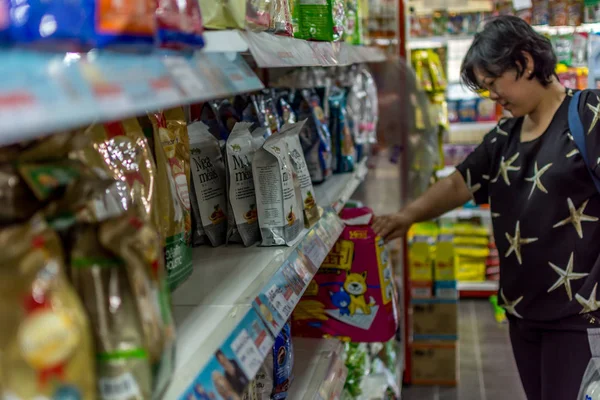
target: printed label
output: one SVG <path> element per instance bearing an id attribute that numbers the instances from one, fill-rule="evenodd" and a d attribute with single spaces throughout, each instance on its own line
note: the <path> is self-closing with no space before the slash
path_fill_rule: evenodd
<path id="1" fill-rule="evenodd" d="M 258 218 L 258 212 L 256 208 L 256 201 L 255 190 L 252 172 L 252 165 L 250 159 L 251 145 L 249 140 L 237 140 L 233 139 L 228 144 L 228 165 L 230 181 L 229 196 L 237 226 L 244 223 L 251 224 L 257 223 Z"/>
<path id="2" fill-rule="evenodd" d="M 104 400 L 127 400 L 133 398 L 141 398 L 141 393 L 139 387 L 135 379 L 131 373 L 126 373 L 119 376 L 111 378 L 103 377 L 99 378 L 98 382 L 100 397 Z"/>
<path id="3" fill-rule="evenodd" d="M 274 285 L 267 291 L 266 295 L 269 301 L 282 318 L 286 320 L 290 317 L 298 298 L 292 290 L 287 288 Z"/>
<path id="4" fill-rule="evenodd" d="M 230 347 L 240 362 L 241 367 L 244 371 L 247 377 L 254 377 L 262 364 L 262 358 L 256 345 L 248 333 L 247 329 L 243 329 L 232 343 Z"/>
<path id="5" fill-rule="evenodd" d="M 174 177 L 176 185 L 176 190 L 178 197 L 185 209 L 189 211 L 191 206 L 190 201 L 189 190 L 186 176 L 182 173 L 177 173 Z"/>

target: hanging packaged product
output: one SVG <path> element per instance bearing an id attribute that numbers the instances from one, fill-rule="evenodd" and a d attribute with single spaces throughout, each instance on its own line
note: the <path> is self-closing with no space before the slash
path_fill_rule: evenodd
<path id="1" fill-rule="evenodd" d="M 215 0 L 199 0 L 204 26 L 213 29 L 226 29 L 230 28 L 237 29 L 245 29 L 246 25 L 246 4 L 247 0 L 232 0 L 215 2 Z"/>
<path id="2" fill-rule="evenodd" d="M 290 2 L 294 2 L 296 0 L 272 0 L 271 17 L 270 31 L 280 35 L 291 36 L 293 35 L 293 30 L 291 13 Z"/>
<path id="3" fill-rule="evenodd" d="M 557 58 L 557 62 L 570 66 L 572 65 L 573 47 L 573 35 L 571 34 L 552 36 L 551 40 L 553 45 L 554 51 Z"/>
<path id="4" fill-rule="evenodd" d="M 169 286 L 172 290 L 189 277 L 192 273 L 191 242 L 191 205 L 189 191 L 190 172 L 189 163 L 190 158 L 188 134 L 183 109 L 177 108 L 149 115 L 154 126 L 155 155 L 157 168 L 157 202 L 160 219 L 159 229 L 165 242 L 165 255 Z"/>
<path id="5" fill-rule="evenodd" d="M 100 244 L 98 236 L 98 227 L 94 225 L 80 225 L 74 229 L 71 236 L 72 248 L 70 253 L 71 277 L 73 284 L 80 296 L 90 318 L 96 346 L 96 367 L 98 378 L 98 393 L 101 400 L 120 398 L 139 400 L 151 398 L 153 385 L 150 354 L 142 321 L 143 313 L 155 310 L 154 305 L 140 309 L 135 296 L 133 284 L 129 277 L 125 261 L 108 251 Z M 160 351 L 161 347 L 157 346 L 152 352 Z M 146 297 L 145 300 L 153 301 Z"/>
<path id="6" fill-rule="evenodd" d="M 370 226 L 373 215 L 372 210 L 365 208 L 343 209 L 341 217 L 346 226 L 343 232 L 312 281 L 293 314 L 293 327 L 295 336 L 320 337 L 327 335 L 338 337 L 344 337 L 356 342 L 384 342 L 392 338 L 396 331 L 398 322 L 392 266 L 382 238 L 376 235 Z"/>
<path id="7" fill-rule="evenodd" d="M 87 400 L 96 400 L 96 376 L 93 345 L 90 325 L 80 300 L 65 275 L 64 258 L 59 238 L 38 215 L 25 223 L 0 229 L 0 247 L 6 250 L 0 256 L 0 313 L 2 320 L 0 369 L 2 373 L 0 388 L 0 397 L 6 399 L 68 398 Z"/>
<path id="8" fill-rule="evenodd" d="M 321 183 L 331 176 L 332 170 L 331 137 L 328 129 L 324 111 L 321 105 L 320 98 L 314 90 L 304 89 L 299 92 L 295 97 L 294 106 L 299 121 L 305 120 L 307 121 L 300 135 L 300 138 L 307 164 L 313 183 Z"/>
<path id="9" fill-rule="evenodd" d="M 253 133 L 258 129 L 262 129 L 265 137 L 271 136 L 271 133 L 265 118 L 265 113 L 261 107 L 259 95 L 242 95 L 235 98 L 234 103 L 235 110 L 241 117 L 241 122 L 248 122 L 252 124 L 249 129 Z"/>
<path id="10" fill-rule="evenodd" d="M 288 321 L 283 327 L 276 339 L 272 349 L 272 353 L 267 356 L 256 377 L 256 388 L 257 400 L 283 400 L 287 398 L 289 389 L 293 379 L 292 375 L 294 362 L 294 349 L 292 339 L 290 325 Z"/>
<path id="11" fill-rule="evenodd" d="M 110 251 L 124 261 L 132 291 L 137 307 L 144 336 L 145 347 L 148 351 L 153 370 L 153 394 L 159 394 L 165 390 L 170 380 L 173 371 L 175 352 L 175 327 L 171 308 L 170 293 L 166 277 L 161 239 L 155 228 L 151 225 L 135 217 L 126 216 L 101 223 L 99 231 L 99 239 L 103 247 Z"/>
<path id="12" fill-rule="evenodd" d="M 290 91 L 285 89 L 278 89 L 275 93 L 275 101 L 277 113 L 280 117 L 282 121 L 282 124 L 292 124 L 297 122 L 297 118 L 295 112 L 291 106 L 290 95 Z"/>
<path id="13" fill-rule="evenodd" d="M 363 37 L 362 14 L 361 1 L 357 0 L 346 0 L 346 17 L 345 40 L 348 43 L 354 45 L 363 45 Z"/>
<path id="14" fill-rule="evenodd" d="M 434 90 L 431 73 L 428 63 L 428 55 L 427 51 L 423 50 L 412 51 L 412 63 L 415 70 L 417 81 L 421 89 L 426 92 L 430 92 Z"/>
<path id="15" fill-rule="evenodd" d="M 314 190 L 309 172 L 307 167 L 299 137 L 301 131 L 306 121 L 303 121 L 296 124 L 284 126 L 280 133 L 285 139 L 287 144 L 292 167 L 300 184 L 301 194 L 301 202 L 303 209 L 305 227 L 309 228 L 315 224 L 320 218 L 320 210 L 314 195 Z"/>
<path id="16" fill-rule="evenodd" d="M 33 45 L 51 49 L 81 51 L 92 48 L 125 47 L 129 49 L 150 51 L 153 45 L 156 29 L 155 12 L 156 6 L 153 0 L 134 0 L 123 3 L 116 3 L 110 0 L 101 0 L 86 2 L 75 2 L 57 1 L 47 2 L 27 1 L 11 2 L 10 11 L 11 20 L 9 31 L 10 39 L 18 44 Z"/>
<path id="17" fill-rule="evenodd" d="M 297 195 L 286 139 L 278 134 L 267 139 L 262 148 L 257 151 L 252 164 L 258 208 L 258 216 L 263 246 L 293 245 L 299 239 L 304 226 L 304 217 Z"/>
<path id="18" fill-rule="evenodd" d="M 258 211 L 256 206 L 257 202 L 253 177 L 252 162 L 254 155 L 252 136 L 249 130 L 250 123 L 238 123 L 234 127 L 227 141 L 226 150 L 228 208 L 227 214 L 228 220 L 227 243 L 241 243 L 245 246 L 250 246 L 261 240 L 258 220 Z"/>
<path id="19" fill-rule="evenodd" d="M 227 223 L 226 170 L 219 142 L 209 131 L 207 126 L 200 122 L 195 122 L 188 126 L 188 131 L 190 139 L 191 163 L 191 169 L 192 181 L 194 189 L 192 195 L 193 210 L 197 210 L 196 221 L 197 226 L 193 233 L 194 246 L 209 243 L 215 247 L 225 244 L 227 233 Z"/>
<path id="20" fill-rule="evenodd" d="M 274 0 L 247 0 L 246 5 L 246 25 L 250 30 L 259 31 L 264 31 L 269 30 L 271 23 L 271 15 L 273 3 Z"/>
<path id="21" fill-rule="evenodd" d="M 269 130 L 270 134 L 276 134 L 279 130 L 281 126 L 281 120 L 276 107 L 273 91 L 270 89 L 264 89 L 260 95 L 258 95 L 259 102 L 259 106 L 263 113 L 267 126 Z"/>
<path id="22" fill-rule="evenodd" d="M 329 96 L 329 106 L 330 112 L 329 129 L 332 139 L 333 170 L 337 173 L 353 172 L 356 158 L 356 153 L 353 138 L 347 122 L 346 105 L 346 96 L 344 91 L 340 88 L 334 87 Z"/>
<path id="23" fill-rule="evenodd" d="M 120 188 L 129 193 L 130 201 L 136 212 L 137 216 L 145 221 L 151 221 L 155 226 L 159 226 L 158 211 L 156 207 L 156 166 L 147 140 L 138 122 L 134 117 L 120 121 L 94 125 L 84 131 L 91 143 L 80 150 L 72 152 L 71 156 L 81 161 L 88 166 L 105 172 L 108 177 L 120 182 Z"/>
<path id="24" fill-rule="evenodd" d="M 217 114 L 221 124 L 221 129 L 225 129 L 222 135 L 221 140 L 226 140 L 236 123 L 241 122 L 241 118 L 238 114 L 233 104 L 227 99 L 223 99 L 219 101 L 211 101 L 213 108 L 217 110 Z"/>
<path id="25" fill-rule="evenodd" d="M 209 131 L 219 140 L 226 140 L 229 134 L 229 130 L 222 124 L 218 114 L 218 103 L 214 101 L 208 101 L 203 104 L 201 109 L 199 118 L 203 123 L 209 127 Z"/>
<path id="26" fill-rule="evenodd" d="M 344 0 L 325 0 L 316 2 L 313 0 L 296 0 L 293 18 L 298 21 L 298 30 L 294 32 L 294 36 L 300 39 L 322 41 L 337 41 L 341 39 L 344 33 L 345 19 Z"/>
<path id="27" fill-rule="evenodd" d="M 188 50 L 199 49 L 204 46 L 203 33 L 203 28 L 199 5 L 197 0 L 188 0 L 184 1 L 170 0 L 158 0 L 156 12 L 157 30 L 157 42 L 159 47 L 180 50 Z"/>
<path id="28" fill-rule="evenodd" d="M 430 71 L 430 75 L 432 79 L 433 90 L 440 92 L 445 91 L 447 87 L 447 83 L 444 71 L 439 55 L 433 50 L 429 50 L 427 55 L 428 67 Z"/>

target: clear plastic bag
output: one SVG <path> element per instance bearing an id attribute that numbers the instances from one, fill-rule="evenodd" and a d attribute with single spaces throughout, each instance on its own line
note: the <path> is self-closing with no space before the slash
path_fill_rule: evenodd
<path id="1" fill-rule="evenodd" d="M 600 328 L 588 329 L 588 338 L 592 355 L 585 372 L 582 381 L 577 399 L 578 400 L 595 400 L 600 399 Z"/>

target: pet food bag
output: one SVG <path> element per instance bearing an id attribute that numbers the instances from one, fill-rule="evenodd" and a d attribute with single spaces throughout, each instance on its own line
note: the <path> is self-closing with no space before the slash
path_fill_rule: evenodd
<path id="1" fill-rule="evenodd" d="M 178 50 L 185 50 L 198 49 L 204 47 L 202 18 L 200 12 L 199 3 L 195 0 L 158 0 L 158 6 L 156 10 L 157 32 L 157 42 L 160 47 Z"/>
<path id="2" fill-rule="evenodd" d="M 269 29 L 271 22 L 272 0 L 247 0 L 246 7 L 246 26 L 250 29 L 256 31 L 265 31 Z"/>
<path id="3" fill-rule="evenodd" d="M 328 336 L 346 338 L 353 342 L 386 342 L 394 336 L 398 323 L 392 266 L 382 238 L 376 235 L 370 226 L 374 214 L 370 208 L 343 209 L 341 217 L 345 225 L 344 231 L 314 277 L 293 314 L 293 327 L 295 336 L 316 337 Z"/>
<path id="4" fill-rule="evenodd" d="M 299 137 L 299 135 L 305 123 L 305 121 L 296 124 L 284 126 L 280 134 L 284 137 L 287 144 L 292 167 L 300 185 L 301 197 L 301 202 L 303 209 L 305 227 L 309 228 L 315 224 L 320 219 L 320 211 L 314 196 L 314 190 L 309 172 L 307 167 Z"/>
<path id="5" fill-rule="evenodd" d="M 326 41 L 330 42 L 340 40 L 343 36 L 345 25 L 345 7 L 344 0 L 324 0 L 316 2 L 313 0 L 296 0 L 293 12 L 293 17 L 297 22 L 298 29 L 294 33 L 294 37 L 307 40 Z"/>
<path id="6" fill-rule="evenodd" d="M 227 232 L 227 223 L 226 170 L 219 142 L 210 132 L 208 127 L 201 122 L 196 122 L 189 125 L 188 130 L 190 140 L 192 184 L 194 189 L 192 193 L 192 207 L 196 215 L 196 228 L 193 233 L 195 245 L 204 244 L 208 240 L 212 246 L 219 246 L 225 243 Z"/>
<path id="7" fill-rule="evenodd" d="M 293 245 L 300 236 L 304 226 L 304 218 L 301 203 L 297 197 L 296 184 L 285 137 L 281 135 L 275 135 L 267 139 L 261 148 L 255 154 L 252 167 L 258 207 L 258 216 L 263 246 Z"/>
<path id="8" fill-rule="evenodd" d="M 231 28 L 244 29 L 246 24 L 246 0 L 230 0 L 226 1 L 204 0 L 199 0 L 200 7 L 205 27 L 213 29 L 224 29 Z"/>
<path id="9" fill-rule="evenodd" d="M 96 378 L 93 345 L 90 325 L 81 302 L 66 276 L 61 244 L 58 237 L 38 215 L 24 224 L 16 225 L 0 230 L 0 284 L 0 346 L 2 350 L 0 360 L 0 399 L 71 399 L 96 400 Z"/>
<path id="10" fill-rule="evenodd" d="M 258 222 L 258 211 L 256 207 L 256 199 L 255 186 L 253 178 L 252 163 L 254 155 L 253 138 L 249 130 L 251 123 L 238 123 L 234 127 L 227 141 L 226 152 L 228 206 L 228 222 L 227 243 L 241 243 L 249 247 L 260 240 L 260 234 Z"/>
<path id="11" fill-rule="evenodd" d="M 283 400 L 287 398 L 290 385 L 292 382 L 292 375 L 294 360 L 294 350 L 291 333 L 290 324 L 286 323 L 275 340 L 272 350 L 272 354 L 267 356 L 256 377 L 256 394 L 257 400 Z"/>

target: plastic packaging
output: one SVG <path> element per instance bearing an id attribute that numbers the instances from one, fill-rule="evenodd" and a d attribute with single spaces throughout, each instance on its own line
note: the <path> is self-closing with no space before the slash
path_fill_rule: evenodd
<path id="1" fill-rule="evenodd" d="M 246 7 L 246 24 L 249 29 L 257 31 L 268 31 L 271 25 L 272 0 L 247 0 Z"/>
<path id="2" fill-rule="evenodd" d="M 199 0 L 200 7 L 205 27 L 213 29 L 226 29 L 230 28 L 239 29 L 244 29 L 246 26 L 246 0 L 232 0 L 215 2 L 215 0 Z"/>
<path id="3" fill-rule="evenodd" d="M 290 1 L 293 2 L 296 0 L 272 0 L 271 17 L 271 21 L 270 30 L 277 34 L 288 36 L 293 36 L 293 28 L 291 14 Z"/>
<path id="4" fill-rule="evenodd" d="M 255 150 L 253 146 L 249 123 L 237 123 L 227 141 L 226 150 L 227 182 L 228 206 L 228 222 L 227 243 L 241 243 L 249 247 L 260 240 L 260 232 L 258 222 L 258 213 L 252 164 Z"/>
<path id="5" fill-rule="evenodd" d="M 154 127 L 154 143 L 157 168 L 157 190 L 160 221 L 159 228 L 165 241 L 166 268 L 168 272 L 169 286 L 174 289 L 192 274 L 191 243 L 191 205 L 189 192 L 190 188 L 190 162 L 189 139 L 183 109 L 177 108 L 149 115 Z"/>
<path id="6" fill-rule="evenodd" d="M 294 36 L 300 39 L 322 41 L 336 41 L 341 39 L 344 33 L 345 19 L 344 0 L 325 0 L 317 2 L 310 0 L 297 0 L 294 9 L 294 17 L 298 22 L 298 30 L 294 32 Z"/>
<path id="7" fill-rule="evenodd" d="M 208 240 L 212 246 L 219 246 L 225 243 L 227 234 L 227 224 L 226 169 L 218 140 L 209 132 L 208 127 L 201 122 L 196 122 L 189 125 L 188 130 L 190 138 L 191 164 L 191 172 L 194 190 L 192 196 L 193 209 L 197 210 L 196 221 L 197 226 L 193 233 L 193 241 L 195 245 L 203 244 Z"/>
<path id="8" fill-rule="evenodd" d="M 3 327 L 0 333 L 0 346 L 3 350 L 0 365 L 2 372 L 2 383 L 0 389 L 0 397 L 25 399 L 44 398 L 73 398 L 87 400 L 96 399 L 97 386 L 92 337 L 89 323 L 80 300 L 65 276 L 65 268 L 62 249 L 58 236 L 47 226 L 43 219 L 36 216 L 25 224 L 12 226 L 0 230 L 0 248 L 7 250 L 0 253 L 0 313 Z"/>
<path id="9" fill-rule="evenodd" d="M 158 6 L 156 11 L 157 29 L 157 42 L 160 47 L 181 50 L 201 49 L 204 45 L 203 35 L 203 28 L 199 5 L 197 0 L 188 0 L 184 1 L 170 0 L 158 0 Z"/>
<path id="10" fill-rule="evenodd" d="M 305 227 L 309 228 L 315 224 L 320 218 L 320 211 L 314 196 L 314 189 L 311 180 L 310 174 L 307 167 L 299 137 L 305 121 L 292 125 L 285 125 L 280 133 L 285 139 L 287 144 L 292 167 L 299 182 L 301 191 L 301 202 L 304 212 L 304 219 Z"/>
<path id="11" fill-rule="evenodd" d="M 294 362 L 294 350 L 291 333 L 290 324 L 286 323 L 277 337 L 273 346 L 271 354 L 267 356 L 256 377 L 256 400 L 283 400 L 287 398 L 289 388 L 292 382 L 292 373 Z"/>
<path id="12" fill-rule="evenodd" d="M 365 208 L 343 209 L 341 217 L 346 225 L 342 234 L 315 276 L 310 286 L 314 288 L 305 293 L 293 314 L 293 327 L 295 335 L 309 337 L 321 337 L 325 335 L 344 338 L 358 342 L 383 342 L 392 338 L 396 332 L 398 321 L 395 290 L 391 262 L 382 239 L 376 235 L 369 225 L 373 216 L 372 210 Z"/>
<path id="13" fill-rule="evenodd" d="M 321 183 L 331 176 L 332 170 L 331 138 L 320 99 L 314 90 L 303 89 L 295 96 L 294 107 L 299 121 L 305 120 L 307 121 L 300 135 L 300 139 L 302 144 L 306 161 L 313 183 Z"/>
<path id="14" fill-rule="evenodd" d="M 252 165 L 258 210 L 258 216 L 263 246 L 293 245 L 300 237 L 304 224 L 304 217 L 300 202 L 298 201 L 291 163 L 285 138 L 279 134 L 268 138 L 260 149 L 255 153 Z"/>
<path id="15" fill-rule="evenodd" d="M 340 173 L 353 172 L 356 159 L 356 153 L 353 138 L 348 123 L 346 111 L 346 96 L 344 91 L 335 86 L 329 96 L 329 107 L 330 111 L 329 130 L 331 134 L 332 140 L 333 168 L 334 172 Z"/>
<path id="16" fill-rule="evenodd" d="M 141 50 L 150 50 L 153 44 L 156 30 L 155 12 L 156 6 L 153 0 L 133 0 L 120 4 L 107 0 L 99 0 L 92 2 L 71 2 L 63 0 L 50 1 L 31 0 L 11 3 L 10 8 L 11 21 L 9 30 L 10 38 L 18 44 L 36 45 L 51 49 L 74 50 L 83 50 L 92 48 L 125 47 Z"/>
<path id="17" fill-rule="evenodd" d="M 297 122 L 297 117 L 291 105 L 290 96 L 290 91 L 283 89 L 276 91 L 275 98 L 277 113 L 280 117 L 283 124 L 292 124 Z"/>

